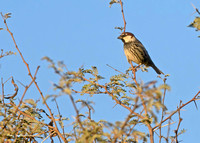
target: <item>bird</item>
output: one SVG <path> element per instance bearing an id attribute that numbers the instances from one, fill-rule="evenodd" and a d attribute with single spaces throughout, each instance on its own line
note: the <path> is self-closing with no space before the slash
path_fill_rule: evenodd
<path id="1" fill-rule="evenodd" d="M 152 60 L 147 51 L 143 45 L 132 33 L 128 32 L 124 32 L 117 38 L 120 39 L 124 44 L 124 52 L 129 63 L 131 64 L 133 60 L 133 62 L 139 65 L 145 65 L 147 67 L 151 67 L 155 70 L 157 74 L 165 74 L 160 70 L 158 69 Z"/>

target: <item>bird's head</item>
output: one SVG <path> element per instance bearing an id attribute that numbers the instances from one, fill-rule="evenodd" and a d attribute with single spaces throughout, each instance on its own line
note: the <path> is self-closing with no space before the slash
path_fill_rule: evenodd
<path id="1" fill-rule="evenodd" d="M 120 39 L 124 42 L 122 43 L 127 43 L 134 42 L 136 39 L 134 35 L 132 33 L 128 32 L 124 32 L 117 38 Z"/>

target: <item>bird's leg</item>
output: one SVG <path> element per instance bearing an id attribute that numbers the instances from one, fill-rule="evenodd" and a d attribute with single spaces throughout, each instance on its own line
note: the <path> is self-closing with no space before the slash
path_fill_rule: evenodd
<path id="1" fill-rule="evenodd" d="M 132 70 L 134 70 L 134 72 L 137 72 L 137 70 L 141 65 L 142 64 L 138 64 L 138 66 L 133 66 L 132 62 L 131 61 L 129 62 L 131 65 Z"/>

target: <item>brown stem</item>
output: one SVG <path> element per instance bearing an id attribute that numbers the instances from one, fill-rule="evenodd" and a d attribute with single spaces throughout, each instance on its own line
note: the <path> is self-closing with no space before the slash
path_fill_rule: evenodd
<path id="1" fill-rule="evenodd" d="M 132 116 L 131 115 L 133 114 L 134 110 L 134 108 L 129 114 L 125 121 L 124 122 L 121 128 L 122 132 L 123 130 L 127 124 L 129 120 L 130 120 Z"/>
<path id="2" fill-rule="evenodd" d="M 121 10 L 123 18 L 124 24 L 124 33 L 126 29 L 126 23 L 124 13 L 122 0 L 120 0 Z"/>
<path id="3" fill-rule="evenodd" d="M 136 79 L 136 73 L 138 67 L 139 69 L 140 65 L 139 65 L 135 67 L 133 66 L 132 62 L 130 62 L 132 70 L 132 72 L 134 76 L 133 80 L 134 80 L 137 86 L 138 89 L 139 85 Z M 147 125 L 149 131 L 150 137 L 150 142 L 153 143 L 154 143 L 154 134 L 153 129 L 149 123 Z M 137 94 L 140 98 L 144 109 L 146 115 L 148 115 L 148 111 L 146 105 L 142 94 L 141 93 L 137 93 Z"/>
<path id="4" fill-rule="evenodd" d="M 137 124 L 134 124 L 129 131 L 128 135 L 129 134 L 130 135 L 136 125 Z M 144 109 L 140 112 L 140 116 L 142 114 Z M 138 122 L 140 118 L 138 116 L 137 121 Z"/>
<path id="5" fill-rule="evenodd" d="M 160 124 L 161 122 L 159 129 L 160 127 L 159 135 L 160 133 L 159 138 L 159 143 L 161 143 L 162 138 L 162 134 L 161 130 L 162 126 L 162 122 L 164 117 L 164 108 L 162 108 L 162 112 L 161 119 Z M 166 87 L 164 90 L 162 101 L 163 106 L 164 104 L 166 92 Z M 166 78 L 164 78 L 164 85 L 166 82 Z M 169 124 L 169 126 L 170 126 L 170 125 Z"/>
<path id="6" fill-rule="evenodd" d="M 176 143 L 178 143 L 178 132 L 180 125 L 180 124 L 182 121 L 183 120 L 180 116 L 180 109 L 178 112 L 179 116 L 179 120 L 177 128 L 174 132 L 175 132 L 175 137 Z M 182 100 L 181 102 L 180 100 L 180 106 L 181 104 Z"/>
<path id="7" fill-rule="evenodd" d="M 150 124 L 147 124 L 148 129 L 150 134 L 150 143 L 154 143 L 154 134 L 153 129 Z"/>
<path id="8" fill-rule="evenodd" d="M 2 90 L 2 101 L 4 107 L 4 87 L 3 78 L 1 78 Z M 5 113 L 5 115 L 6 115 L 6 114 Z"/>
<path id="9" fill-rule="evenodd" d="M 56 104 L 57 109 L 59 114 L 59 120 L 61 121 L 62 120 L 61 117 L 62 117 L 60 111 L 58 104 L 56 100 L 56 97 L 54 100 Z M 65 135 L 64 127 L 65 126 L 61 127 L 63 131 L 63 135 Z"/>
<path id="10" fill-rule="evenodd" d="M 138 67 L 139 69 L 140 65 L 139 65 L 135 67 L 133 66 L 132 62 L 129 62 L 131 65 L 132 72 L 134 76 L 133 79 L 135 83 L 137 86 L 138 88 L 139 85 L 136 79 L 136 73 Z"/>
<path id="11" fill-rule="evenodd" d="M 74 99 L 71 94 L 68 94 L 70 98 L 71 101 L 76 113 L 76 119 L 82 130 L 85 131 L 85 128 L 83 126 L 81 121 L 79 117 L 79 111 L 76 106 Z M 64 89 L 61 87 L 55 84 L 53 85 L 56 86 L 56 87 L 64 92 Z M 73 91 L 76 93 L 74 89 Z"/>
<path id="12" fill-rule="evenodd" d="M 117 72 L 121 73 L 121 74 L 126 76 L 128 78 L 129 76 L 129 78 L 131 77 L 126 74 L 120 71 L 113 67 L 108 64 L 106 64 L 107 66 L 111 68 Z"/>
<path id="13" fill-rule="evenodd" d="M 131 116 L 137 107 L 138 97 L 136 97 L 136 101 L 134 106 L 132 110 L 129 114 L 128 116 L 124 122 L 121 128 L 122 132 L 123 130 L 127 124 L 128 122 L 131 118 Z M 140 114 L 141 115 L 143 111 L 143 109 Z M 138 116 L 138 121 L 140 119 Z M 133 128 L 134 128 L 134 127 L 133 126 Z"/>
<path id="14" fill-rule="evenodd" d="M 167 143 L 169 142 L 169 138 L 170 130 L 171 119 L 169 119 L 168 124 L 169 126 L 168 127 L 166 140 Z"/>
<path id="15" fill-rule="evenodd" d="M 79 110 L 77 108 L 73 98 L 71 94 L 69 96 L 75 110 L 77 115 L 76 117 L 77 121 L 79 124 L 82 130 L 85 131 L 85 129 L 82 124 L 79 116 Z"/>

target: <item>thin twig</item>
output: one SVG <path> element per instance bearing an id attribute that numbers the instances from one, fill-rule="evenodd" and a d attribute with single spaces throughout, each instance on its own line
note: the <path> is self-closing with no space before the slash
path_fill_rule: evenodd
<path id="1" fill-rule="evenodd" d="M 2 91 L 2 99 L 3 107 L 5 103 L 4 102 L 4 87 L 3 78 L 1 78 Z M 6 115 L 6 114 L 5 113 L 5 115 Z"/>
<path id="2" fill-rule="evenodd" d="M 106 64 L 107 66 L 120 73 L 123 75 L 125 75 L 125 76 L 130 78 L 131 77 L 126 74 L 120 71 L 113 67 L 108 64 Z"/>
<path id="3" fill-rule="evenodd" d="M 23 99 L 27 91 L 35 80 L 36 78 L 36 76 L 40 66 L 38 66 L 34 75 L 34 77 L 31 82 L 30 82 L 28 86 L 25 86 L 25 89 L 23 94 L 21 98 L 19 103 L 15 112 L 17 112 L 18 107 L 19 108 L 23 101 Z"/>
<path id="4" fill-rule="evenodd" d="M 162 138 L 162 134 L 161 130 L 162 126 L 162 122 L 164 117 L 164 110 L 166 109 L 162 108 L 162 112 L 161 119 L 160 124 L 161 122 L 159 129 L 160 129 L 159 134 L 160 134 L 159 139 L 159 143 L 161 143 Z M 164 90 L 162 101 L 163 106 L 164 104 L 166 92 L 166 87 Z M 164 80 L 164 84 L 166 84 L 166 78 L 164 78 L 163 82 Z M 169 124 L 169 126 L 170 126 L 170 125 Z"/>
<path id="5" fill-rule="evenodd" d="M 69 96 L 72 103 L 77 115 L 76 114 L 76 119 L 80 126 L 83 131 L 85 131 L 85 128 L 83 126 L 79 116 L 79 110 L 78 110 L 74 101 L 74 99 L 70 93 Z"/>
<path id="6" fill-rule="evenodd" d="M 177 123 L 175 122 L 170 123 L 172 122 L 168 123 L 164 125 L 161 126 L 161 128 L 171 125 Z M 155 132 L 157 130 L 160 129 L 160 126 L 159 128 L 154 129 Z"/>
<path id="7" fill-rule="evenodd" d="M 17 94 L 19 89 L 17 84 L 15 83 L 13 77 L 11 81 L 11 82 L 13 85 L 15 89 L 14 88 L 15 92 L 12 96 L 8 97 L 5 97 L 5 99 L 9 99 L 12 98 L 13 99 Z"/>
<path id="8" fill-rule="evenodd" d="M 137 86 L 138 88 L 139 85 L 136 79 L 136 74 L 137 70 L 140 66 L 140 63 L 139 65 L 134 67 L 132 63 L 133 62 L 130 62 L 131 66 L 131 69 L 134 76 L 133 79 L 135 83 Z"/>
<path id="9" fill-rule="evenodd" d="M 55 131 L 54 131 L 50 134 L 43 140 L 42 141 L 41 143 L 42 143 L 54 134 L 55 134 Z"/>
<path id="10" fill-rule="evenodd" d="M 182 121 L 183 120 L 180 116 L 180 110 L 178 111 L 179 119 L 179 120 L 177 128 L 174 132 L 175 132 L 175 137 L 176 143 L 178 143 L 178 132 L 180 125 L 180 124 Z M 180 107 L 182 102 L 183 101 L 180 101 Z"/>
<path id="11" fill-rule="evenodd" d="M 168 143 L 169 141 L 170 128 L 171 127 L 169 126 L 168 127 L 167 133 L 166 142 Z M 169 125 L 172 123 L 171 122 L 171 117 L 168 122 Z"/>
<path id="12" fill-rule="evenodd" d="M 122 0 L 120 0 L 121 10 L 123 18 L 124 24 L 124 33 L 126 29 L 126 23 L 124 13 Z"/>
<path id="13" fill-rule="evenodd" d="M 131 118 L 133 113 L 137 107 L 138 98 L 136 96 L 136 101 L 134 106 L 132 110 L 127 117 L 122 126 L 121 128 L 122 132 L 123 130 L 127 124 L 128 122 Z M 140 116 L 142 113 L 141 111 Z M 139 116 L 138 119 L 139 121 Z"/>
<path id="14" fill-rule="evenodd" d="M 193 7 L 200 16 L 200 13 L 198 9 L 192 4 Z"/>
<path id="15" fill-rule="evenodd" d="M 128 134 L 130 135 L 134 128 L 137 124 L 134 124 L 131 128 Z M 140 115 L 143 113 L 144 109 L 140 112 Z M 137 122 L 138 122 L 140 118 L 138 117 L 136 121 Z"/>
<path id="16" fill-rule="evenodd" d="M 81 120 L 79 116 L 79 111 L 76 106 L 74 99 L 71 94 L 68 94 L 70 98 L 71 101 L 76 113 L 76 119 L 82 130 L 85 131 L 85 129 L 82 124 Z M 53 85 L 56 86 L 56 87 L 64 92 L 64 89 L 61 87 L 55 84 Z"/>
<path id="17" fill-rule="evenodd" d="M 134 108 L 129 114 L 121 127 L 122 132 L 123 130 L 124 129 L 128 122 L 131 118 L 134 111 Z"/>
<path id="18" fill-rule="evenodd" d="M 19 88 L 18 90 L 18 86 L 14 81 L 13 77 L 12 76 L 9 78 L 4 82 L 3 81 L 3 77 L 2 80 L 2 88 L 4 88 L 4 84 L 10 80 L 11 78 L 11 83 L 12 83 L 15 89 L 14 88 L 15 92 L 13 95 L 9 96 L 7 96 L 3 95 L 3 102 L 4 104 L 4 99 L 8 99 L 12 98 L 12 99 L 17 95 Z M 2 91 L 3 91 L 3 90 L 2 89 Z M 3 92 L 3 94 L 4 94 L 4 93 Z"/>
<path id="19" fill-rule="evenodd" d="M 60 114 L 60 110 L 58 104 L 56 100 L 56 98 L 54 98 L 54 100 L 56 104 L 57 109 L 59 114 L 59 120 L 62 121 L 61 117 L 62 118 L 61 112 Z M 63 135 L 65 135 L 64 127 L 65 126 L 61 127 L 63 131 Z"/>

